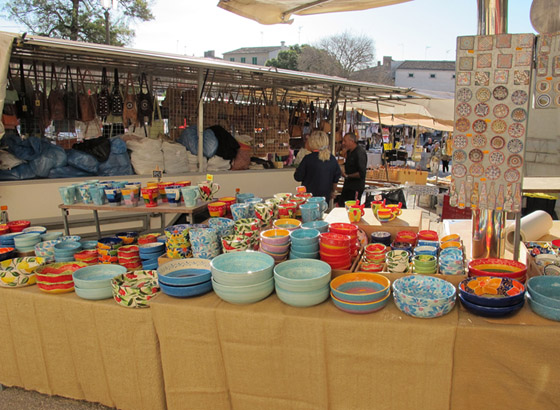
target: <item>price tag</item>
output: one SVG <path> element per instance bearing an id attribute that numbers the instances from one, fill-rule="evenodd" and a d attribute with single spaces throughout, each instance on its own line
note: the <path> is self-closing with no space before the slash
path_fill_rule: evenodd
<path id="1" fill-rule="evenodd" d="M 157 170 L 153 170 L 152 173 L 153 178 L 155 178 L 159 181 L 162 177 L 162 170 L 156 169 Z"/>
<path id="2" fill-rule="evenodd" d="M 213 178 L 214 178 L 212 174 L 207 174 L 206 179 L 209 182 L 213 182 Z"/>

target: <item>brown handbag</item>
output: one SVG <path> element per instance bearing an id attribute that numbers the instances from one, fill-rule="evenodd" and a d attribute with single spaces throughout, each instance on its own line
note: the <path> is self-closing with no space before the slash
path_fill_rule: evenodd
<path id="1" fill-rule="evenodd" d="M 51 89 L 49 93 L 48 100 L 50 119 L 58 121 L 66 119 L 65 118 L 64 91 L 60 87 L 57 76 L 55 67 L 53 62 L 51 69 Z"/>
<path id="2" fill-rule="evenodd" d="M 129 72 L 127 76 L 127 80 L 124 92 L 123 122 L 125 128 L 138 125 L 138 121 L 137 98 L 132 78 L 132 74 Z M 130 88 L 132 88 L 132 92 L 129 92 Z"/>
<path id="3" fill-rule="evenodd" d="M 82 77 L 79 67 L 77 68 L 78 84 L 78 92 L 79 114 L 80 112 L 79 120 L 85 122 L 93 121 L 96 117 L 95 106 L 92 94 L 90 89 L 86 91 L 84 80 L 86 75 L 89 71 L 86 70 Z"/>
<path id="4" fill-rule="evenodd" d="M 138 107 L 138 122 L 143 125 L 147 119 L 148 123 L 151 124 L 152 117 L 153 111 L 153 98 L 151 93 L 149 87 L 145 73 L 141 74 L 139 94 L 137 95 Z"/>
<path id="5" fill-rule="evenodd" d="M 66 87 L 64 95 L 65 111 L 65 116 L 67 120 L 74 120 L 78 119 L 78 96 L 74 84 L 71 69 L 69 65 L 67 65 L 66 70 Z"/>

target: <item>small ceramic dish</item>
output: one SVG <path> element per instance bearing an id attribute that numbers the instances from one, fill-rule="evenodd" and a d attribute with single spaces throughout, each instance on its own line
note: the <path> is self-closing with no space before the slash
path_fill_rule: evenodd
<path id="1" fill-rule="evenodd" d="M 479 316 L 488 317 L 502 317 L 510 315 L 515 313 L 523 307 L 525 300 L 523 299 L 515 305 L 507 306 L 493 307 L 480 305 L 473 303 L 469 301 L 464 298 L 464 294 L 459 294 L 459 298 L 463 306 L 472 313 Z"/>
<path id="2" fill-rule="evenodd" d="M 506 259 L 492 258 L 488 258 L 484 259 L 477 259 L 470 261 L 468 265 L 469 271 L 469 276 L 495 276 L 513 278 L 513 279 L 522 278 L 526 275 L 527 270 L 527 266 L 520 262 Z"/>
<path id="3" fill-rule="evenodd" d="M 390 287 L 391 283 L 389 279 L 382 275 L 371 273 L 356 272 L 341 275 L 332 280 L 330 284 L 331 290 L 334 296 L 341 301 L 353 303 L 370 303 L 384 298 L 390 291 Z"/>
<path id="4" fill-rule="evenodd" d="M 113 298 L 120 306 L 135 308 L 144 308 L 149 307 L 149 301 L 159 294 L 160 289 L 158 285 L 157 272 L 154 270 L 138 270 L 140 271 L 130 272 L 116 276 L 111 281 Z"/>
<path id="5" fill-rule="evenodd" d="M 525 286 L 519 281 L 507 278 L 493 277 L 471 277 L 460 282 L 458 286 L 459 294 L 467 301 L 479 305 L 490 307 L 499 307 L 512 306 L 517 304 L 524 299 L 525 293 Z"/>
<path id="6" fill-rule="evenodd" d="M 211 269 L 210 260 L 195 258 L 188 258 L 186 259 L 181 259 L 168 262 L 158 267 L 157 271 L 159 283 L 172 286 L 190 286 L 199 284 L 211 280 Z"/>
<path id="7" fill-rule="evenodd" d="M 90 289 L 111 287 L 111 280 L 116 276 L 126 273 L 127 269 L 123 266 L 111 264 L 103 264 L 99 265 L 94 265 L 81 268 L 73 272 L 72 276 L 76 287 L 80 287 L 82 289 Z"/>
<path id="8" fill-rule="evenodd" d="M 20 257 L 22 258 L 7 259 L 0 262 L 0 286 L 4 287 L 13 288 L 28 286 L 36 283 L 36 276 L 34 272 L 37 268 L 44 265 L 46 259 L 39 257 Z"/>

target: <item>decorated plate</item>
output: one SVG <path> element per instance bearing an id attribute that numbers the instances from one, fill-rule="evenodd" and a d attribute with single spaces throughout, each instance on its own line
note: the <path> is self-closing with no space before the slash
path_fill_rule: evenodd
<path id="1" fill-rule="evenodd" d="M 516 154 L 513 154 L 509 156 L 507 161 L 507 165 L 512 168 L 517 168 L 521 167 L 523 163 L 523 159 L 520 155 Z"/>
<path id="2" fill-rule="evenodd" d="M 487 179 L 490 180 L 495 180 L 499 178 L 501 174 L 499 167 L 493 165 L 488 167 L 487 166 L 485 173 Z"/>
<path id="3" fill-rule="evenodd" d="M 505 104 L 501 103 L 494 106 L 493 111 L 494 116 L 498 118 L 505 118 L 509 113 L 509 107 Z"/>
<path id="4" fill-rule="evenodd" d="M 560 106 L 560 95 L 558 95 L 555 99 L 555 104 L 558 106 Z"/>
<path id="5" fill-rule="evenodd" d="M 514 183 L 518 182 L 520 178 L 520 174 L 518 170 L 516 169 L 511 168 L 504 172 L 504 179 L 509 183 Z"/>
<path id="6" fill-rule="evenodd" d="M 503 137 L 499 136 L 496 136 L 491 139 L 490 144 L 494 149 L 498 150 L 502 149 L 505 145 L 505 141 Z"/>
<path id="7" fill-rule="evenodd" d="M 540 80 L 542 81 L 538 81 L 536 85 L 536 89 L 538 92 L 545 93 L 551 90 L 551 85 L 549 81 L 545 80 Z"/>
<path id="8" fill-rule="evenodd" d="M 502 120 L 499 119 L 492 122 L 492 126 L 491 127 L 494 132 L 499 134 L 505 132 L 507 128 L 507 123 L 503 120 Z"/>
<path id="9" fill-rule="evenodd" d="M 452 167 L 452 171 L 453 175 L 457 178 L 461 178 L 465 176 L 467 172 L 467 170 L 465 166 L 461 164 L 457 164 Z"/>
<path id="10" fill-rule="evenodd" d="M 469 160 L 472 162 L 480 162 L 484 159 L 483 158 L 484 155 L 480 149 L 472 149 L 469 153 Z"/>
<path id="11" fill-rule="evenodd" d="M 491 93 L 489 89 L 487 88 L 480 88 L 476 93 L 476 97 L 479 102 L 485 102 L 489 100 L 491 96 Z"/>
<path id="12" fill-rule="evenodd" d="M 558 93 L 560 93 L 560 81 L 557 81 L 554 86 L 555 91 Z"/>
<path id="13" fill-rule="evenodd" d="M 508 94 L 508 89 L 504 86 L 498 86 L 494 88 L 493 93 L 492 93 L 494 98 L 497 100 L 503 100 L 507 98 Z"/>
<path id="14" fill-rule="evenodd" d="M 472 142 L 473 147 L 478 148 L 482 148 L 486 145 L 487 141 L 486 137 L 482 134 L 477 134 L 473 137 Z"/>
<path id="15" fill-rule="evenodd" d="M 474 109 L 475 114 L 480 117 L 486 117 L 489 113 L 490 110 L 488 105 L 485 103 L 477 103 Z"/>
<path id="16" fill-rule="evenodd" d="M 494 165 L 501 165 L 505 160 L 505 155 L 500 151 L 494 151 L 490 154 L 489 159 L 491 164 Z"/>
<path id="17" fill-rule="evenodd" d="M 536 103 L 538 107 L 543 108 L 547 107 L 550 105 L 551 101 L 551 97 L 547 94 L 540 94 L 536 99 Z"/>
<path id="18" fill-rule="evenodd" d="M 466 117 L 470 115 L 472 110 L 471 106 L 467 103 L 461 103 L 457 106 L 456 110 L 457 114 L 462 117 Z"/>
<path id="19" fill-rule="evenodd" d="M 522 122 L 526 120 L 527 118 L 527 113 L 525 109 L 521 108 L 517 108 L 512 111 L 511 116 L 512 119 L 517 122 Z"/>
<path id="20" fill-rule="evenodd" d="M 525 132 L 525 128 L 522 124 L 518 123 L 514 123 L 509 126 L 508 131 L 509 135 L 514 138 L 518 138 L 523 136 Z"/>
<path id="21" fill-rule="evenodd" d="M 472 98 L 472 91 L 468 88 L 460 88 L 460 89 L 456 91 L 456 97 L 458 101 L 463 102 L 467 102 L 471 100 Z"/>
<path id="22" fill-rule="evenodd" d="M 528 99 L 528 95 L 526 91 L 522 90 L 517 90 L 512 93 L 511 98 L 512 102 L 517 105 L 522 105 L 526 103 Z"/>
<path id="23" fill-rule="evenodd" d="M 462 117 L 456 120 L 456 127 L 457 131 L 463 132 L 468 131 L 470 126 L 470 121 L 466 118 Z"/>
<path id="24" fill-rule="evenodd" d="M 513 139 L 508 142 L 507 147 L 509 151 L 510 152 L 514 154 L 520 153 L 523 149 L 523 142 L 519 139 Z"/>
<path id="25" fill-rule="evenodd" d="M 452 159 L 454 163 L 462 163 L 466 160 L 467 156 L 465 151 L 463 150 L 455 150 L 452 155 Z"/>
<path id="26" fill-rule="evenodd" d="M 468 143 L 468 139 L 463 135 L 456 135 L 453 140 L 453 148 L 458 149 L 462 149 L 466 147 Z"/>
<path id="27" fill-rule="evenodd" d="M 487 127 L 487 123 L 483 120 L 478 119 L 480 120 L 474 120 L 472 127 L 475 132 L 479 133 L 483 133 L 486 131 Z"/>
<path id="28" fill-rule="evenodd" d="M 479 163 L 474 163 L 476 164 L 472 164 L 470 168 L 470 175 L 474 177 L 479 177 L 483 175 L 484 173 L 484 167 Z"/>

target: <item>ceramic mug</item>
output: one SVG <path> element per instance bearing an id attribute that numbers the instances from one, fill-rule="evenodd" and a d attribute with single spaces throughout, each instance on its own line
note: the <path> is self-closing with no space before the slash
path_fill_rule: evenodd
<path id="1" fill-rule="evenodd" d="M 157 205 L 158 189 L 157 187 L 151 187 L 147 188 L 142 188 L 141 190 L 141 194 L 143 199 L 146 207 L 156 207 Z"/>
<path id="2" fill-rule="evenodd" d="M 121 204 L 122 198 L 122 193 L 120 188 L 109 188 L 104 190 L 106 196 L 109 203 L 109 205 L 115 206 L 119 206 Z"/>
<path id="3" fill-rule="evenodd" d="M 345 207 L 347 210 L 351 207 L 355 205 L 359 205 L 359 201 L 353 200 L 348 200 L 350 201 L 345 201 Z"/>
<path id="4" fill-rule="evenodd" d="M 362 214 L 362 210 L 358 207 L 352 206 L 347 210 L 348 218 L 351 223 L 355 223 L 360 222 Z"/>
<path id="5" fill-rule="evenodd" d="M 236 220 L 242 219 L 249 218 L 250 214 L 250 209 L 249 204 L 245 203 L 239 203 L 235 204 L 232 204 L 230 208 L 232 215 L 233 219 Z"/>
<path id="6" fill-rule="evenodd" d="M 165 187 L 165 192 L 168 204 L 171 206 L 178 206 L 181 201 L 181 192 L 180 187 L 175 185 L 173 185 Z"/>
<path id="7" fill-rule="evenodd" d="M 159 192 L 159 198 L 161 201 L 162 202 L 167 203 L 168 201 L 166 194 L 166 188 L 174 185 L 174 182 L 161 182 L 157 184 Z"/>
<path id="8" fill-rule="evenodd" d="M 76 187 L 74 186 L 62 186 L 64 187 L 59 187 L 59 191 L 64 205 L 71 205 L 75 203 L 75 193 Z"/>
<path id="9" fill-rule="evenodd" d="M 399 205 L 391 204 L 389 204 L 385 206 L 385 208 L 391 210 L 395 216 L 398 216 L 402 214 L 402 211 Z"/>
<path id="10" fill-rule="evenodd" d="M 384 202 L 382 201 L 372 201 L 371 204 L 372 210 L 373 210 L 375 214 L 375 212 L 382 207 L 384 207 Z"/>
<path id="11" fill-rule="evenodd" d="M 328 209 L 328 205 L 326 201 L 325 197 L 312 197 L 307 199 L 307 203 L 318 203 L 320 206 L 320 213 L 323 214 Z"/>
<path id="12" fill-rule="evenodd" d="M 180 189 L 183 200 L 184 198 L 184 203 L 186 207 L 192 207 L 196 206 L 197 200 L 199 196 L 199 188 L 196 186 L 187 186 L 185 187 L 181 187 Z"/>
<path id="13" fill-rule="evenodd" d="M 279 218 L 294 218 L 297 207 L 297 204 L 292 202 L 285 202 L 287 203 L 283 203 L 279 204 L 278 208 L 278 212 Z"/>
<path id="14" fill-rule="evenodd" d="M 216 201 L 218 202 L 213 202 L 207 205 L 208 209 L 208 210 L 211 217 L 222 217 L 225 215 L 226 209 L 226 204 L 223 202 Z"/>
<path id="15" fill-rule="evenodd" d="M 314 203 L 308 202 L 300 206 L 302 222 L 305 223 L 321 219 L 321 214 L 320 210 L 321 208 L 319 203 Z"/>
<path id="16" fill-rule="evenodd" d="M 271 224 L 273 217 L 273 209 L 271 205 L 266 203 L 254 203 L 254 209 L 255 217 L 261 221 L 261 228 L 265 228 Z"/>
<path id="17" fill-rule="evenodd" d="M 92 204 L 93 202 L 91 194 L 89 188 L 90 188 L 90 184 L 85 184 L 78 186 L 78 189 L 82 198 L 83 203 L 86 204 Z"/>
<path id="18" fill-rule="evenodd" d="M 209 201 L 213 199 L 214 194 L 218 192 L 220 188 L 219 184 L 207 181 L 205 181 L 197 184 L 200 191 L 200 198 L 204 201 Z"/>

